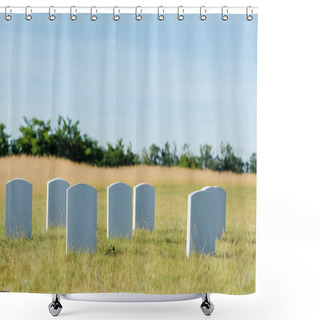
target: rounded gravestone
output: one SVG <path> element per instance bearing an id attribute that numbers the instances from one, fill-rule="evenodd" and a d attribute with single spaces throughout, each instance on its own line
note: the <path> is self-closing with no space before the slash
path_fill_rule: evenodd
<path id="1" fill-rule="evenodd" d="M 67 239 L 66 244 L 67 248 L 67 252 L 72 251 L 80 251 L 95 252 L 97 245 L 97 190 L 90 186 L 85 184 L 77 184 L 67 189 L 67 204 L 66 221 Z"/>
<path id="2" fill-rule="evenodd" d="M 132 238 L 132 188 L 126 184 L 117 182 L 111 185 L 107 188 L 107 238 Z"/>
<path id="3" fill-rule="evenodd" d="M 215 215 L 216 213 L 217 217 L 217 236 L 218 240 L 221 240 L 223 233 L 226 229 L 226 191 L 220 187 L 216 187 L 216 186 L 212 187 L 208 186 L 201 189 L 207 191 L 211 193 L 214 201 L 214 205 L 212 209 Z"/>
<path id="4" fill-rule="evenodd" d="M 155 214 L 155 188 L 150 185 L 145 183 L 142 183 L 135 186 L 133 190 L 133 230 L 138 229 L 146 229 L 151 231 L 154 230 Z"/>
<path id="5" fill-rule="evenodd" d="M 50 180 L 47 184 L 47 200 L 46 223 L 46 228 L 53 227 L 60 227 L 66 225 L 66 191 L 70 186 L 68 182 L 64 180 L 59 178 L 54 178 L 56 179 Z"/>
<path id="6" fill-rule="evenodd" d="M 6 183 L 6 200 L 5 223 L 5 234 L 7 237 L 16 238 L 24 236 L 31 239 L 32 227 L 32 184 L 27 181 L 23 179 L 14 179 Z"/>
<path id="7" fill-rule="evenodd" d="M 210 254 L 215 255 L 216 226 L 217 224 L 216 217 L 212 211 L 212 207 L 214 204 L 213 198 L 210 192 L 203 190 L 199 190 L 201 191 L 196 191 L 188 195 L 188 207 L 187 230 L 187 249 L 186 251 L 187 257 L 193 252 L 201 254 Z"/>

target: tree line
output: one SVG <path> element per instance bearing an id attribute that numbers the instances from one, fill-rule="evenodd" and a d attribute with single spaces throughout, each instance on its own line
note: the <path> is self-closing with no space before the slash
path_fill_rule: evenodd
<path id="1" fill-rule="evenodd" d="M 172 149 L 168 141 L 163 147 L 153 144 L 148 148 L 144 148 L 141 155 L 133 153 L 131 143 L 126 147 L 121 139 L 114 145 L 107 143 L 106 147 L 99 145 L 97 141 L 93 139 L 86 134 L 81 134 L 79 126 L 79 121 L 73 122 L 70 118 L 65 119 L 59 115 L 57 128 L 52 128 L 50 121 L 45 121 L 34 118 L 30 119 L 24 118 L 24 124 L 19 127 L 20 136 L 16 139 L 12 139 L 5 131 L 6 128 L 4 124 L 0 123 L 0 156 L 17 155 L 23 154 L 37 156 L 53 156 L 67 159 L 81 163 L 86 163 L 91 165 L 108 167 L 129 166 L 139 164 L 167 166 L 176 166 L 188 168 L 209 169 L 222 172 L 229 171 L 240 173 L 249 172 L 256 173 L 256 153 L 253 153 L 248 161 L 244 162 L 240 157 L 236 155 L 230 144 L 221 144 L 219 154 L 214 154 L 211 146 L 207 144 L 200 145 L 200 155 L 195 155 L 190 151 L 188 143 L 184 145 L 181 154 L 178 154 L 176 144 Z"/>

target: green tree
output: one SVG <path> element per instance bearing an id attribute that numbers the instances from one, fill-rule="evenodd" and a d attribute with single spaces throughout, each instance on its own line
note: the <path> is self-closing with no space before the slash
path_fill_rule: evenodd
<path id="1" fill-rule="evenodd" d="M 83 161 L 90 164 L 99 166 L 103 166 L 102 165 L 104 150 L 103 148 L 99 146 L 97 141 L 91 138 L 86 134 L 85 134 L 82 139 L 82 143 L 83 147 L 80 149 L 83 149 L 84 154 L 83 155 L 83 159 L 81 159 L 81 163 Z"/>
<path id="2" fill-rule="evenodd" d="M 210 145 L 206 144 L 204 146 L 200 145 L 200 157 L 199 162 L 200 160 L 201 168 L 208 169 L 213 158 L 211 154 L 212 148 Z"/>
<path id="3" fill-rule="evenodd" d="M 160 164 L 161 158 L 160 151 L 162 150 L 157 145 L 153 144 L 152 144 L 149 149 L 149 158 L 152 164 L 156 165 Z"/>
<path id="4" fill-rule="evenodd" d="M 221 159 L 218 154 L 216 157 L 211 159 L 209 162 L 209 166 L 208 168 L 214 171 L 223 171 L 222 169 L 223 163 L 222 159 Z"/>
<path id="5" fill-rule="evenodd" d="M 0 157 L 5 156 L 9 154 L 9 147 L 10 145 L 9 140 L 10 136 L 7 134 L 6 134 L 5 130 L 6 126 L 4 124 L 0 123 Z"/>
<path id="6" fill-rule="evenodd" d="M 222 160 L 221 167 L 221 171 L 230 171 L 238 173 L 243 173 L 244 171 L 244 163 L 240 157 L 235 156 L 234 152 L 230 144 L 228 143 L 225 145 L 221 144 L 221 150 Z"/>
<path id="7" fill-rule="evenodd" d="M 172 157 L 173 165 L 178 166 L 179 166 L 180 162 L 180 161 L 177 150 L 177 146 L 178 145 L 174 144 L 172 155 Z"/>
<path id="8" fill-rule="evenodd" d="M 125 157 L 124 146 L 121 138 L 114 147 L 111 143 L 107 143 L 107 149 L 104 153 L 104 158 L 103 163 L 105 166 L 114 167 L 124 165 L 125 161 Z"/>
<path id="9" fill-rule="evenodd" d="M 5 125 L 0 123 L 0 156 L 12 154 L 48 155 L 52 155 L 69 159 L 73 161 L 84 162 L 92 165 L 113 167 L 120 166 L 128 166 L 140 163 L 150 165 L 177 166 L 189 168 L 208 169 L 216 171 L 230 171 L 238 173 L 247 172 L 251 172 L 256 173 L 256 153 L 252 154 L 248 162 L 244 163 L 241 157 L 236 156 L 230 144 L 221 144 L 220 153 L 213 157 L 212 152 L 212 146 L 205 144 L 200 146 L 200 155 L 199 157 L 191 153 L 188 144 L 184 145 L 180 157 L 178 156 L 176 143 L 173 147 L 172 151 L 168 140 L 162 148 L 153 143 L 148 149 L 144 148 L 140 157 L 132 151 L 132 146 L 130 142 L 126 148 L 121 138 L 114 146 L 107 142 L 107 149 L 99 145 L 97 140 L 92 139 L 88 134 L 81 134 L 79 126 L 79 121 L 74 122 L 70 119 L 59 116 L 57 126 L 53 131 L 50 121 L 47 122 L 33 118 L 29 120 L 24 117 L 24 125 L 19 127 L 20 135 L 17 139 L 9 139 L 9 135 L 5 133 Z"/>
<path id="10" fill-rule="evenodd" d="M 251 173 L 256 173 L 257 171 L 257 164 L 256 153 L 253 153 L 250 158 L 249 161 L 249 169 Z"/>
<path id="11" fill-rule="evenodd" d="M 85 149 L 83 144 L 83 140 L 81 136 L 80 129 L 78 128 L 79 122 L 77 120 L 74 124 L 71 119 L 67 118 L 66 120 L 61 116 L 59 116 L 58 121 L 58 126 L 55 131 L 54 135 L 56 143 L 55 154 L 56 156 L 66 158 L 78 162 L 83 162 L 85 159 Z M 89 149 L 87 152 L 90 153 Z"/>
<path id="12" fill-rule="evenodd" d="M 146 148 L 144 147 L 141 154 L 141 163 L 143 164 L 150 165 L 151 163 L 150 159 L 149 158 L 149 154 Z"/>
<path id="13" fill-rule="evenodd" d="M 184 144 L 182 153 L 179 160 L 179 166 L 187 168 L 193 168 L 191 169 L 197 168 L 201 168 L 201 164 L 198 157 L 194 156 L 190 151 L 189 148 L 189 144 Z"/>
<path id="14" fill-rule="evenodd" d="M 170 151 L 170 145 L 168 141 L 167 141 L 163 149 L 161 149 L 161 165 L 168 166 L 172 166 L 174 163 L 174 161 L 172 153 Z"/>
<path id="15" fill-rule="evenodd" d="M 44 121 L 33 118 L 29 121 L 25 116 L 24 119 L 25 125 L 20 126 L 19 130 L 21 134 L 19 138 L 13 141 L 13 153 L 21 153 L 31 155 L 50 155 L 54 153 L 55 143 L 54 138 L 52 132 L 50 121 L 44 122 Z"/>
<path id="16" fill-rule="evenodd" d="M 143 164 L 152 165 L 159 165 L 161 161 L 161 152 L 160 154 L 161 149 L 156 144 L 152 144 L 149 148 L 148 152 L 146 148 L 144 148 L 142 152 L 141 161 Z"/>
<path id="17" fill-rule="evenodd" d="M 125 165 L 129 166 L 134 165 L 140 163 L 139 157 L 138 155 L 133 153 L 132 149 L 132 145 L 130 142 L 129 144 L 126 151 L 125 161 Z"/>

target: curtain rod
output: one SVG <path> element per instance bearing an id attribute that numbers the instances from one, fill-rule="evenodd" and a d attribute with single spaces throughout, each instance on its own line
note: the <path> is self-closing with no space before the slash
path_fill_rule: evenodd
<path id="1" fill-rule="evenodd" d="M 177 14 L 178 9 L 179 7 L 165 6 L 156 7 L 140 6 L 132 7 L 134 6 L 113 6 L 115 7 L 107 6 L 73 6 L 69 7 L 65 6 L 51 6 L 51 12 L 58 13 L 70 13 L 71 9 L 75 13 L 79 14 L 84 13 L 90 13 L 93 9 L 95 14 L 111 14 L 114 12 L 114 8 L 117 8 L 118 13 L 123 13 L 121 14 L 130 13 L 135 14 L 138 9 L 140 14 L 157 14 L 159 9 L 166 14 Z M 180 6 L 180 11 L 186 14 L 194 14 L 199 13 L 201 8 L 206 11 L 206 14 L 210 14 L 221 13 L 222 9 L 226 12 L 227 9 L 228 14 L 245 14 L 248 9 L 250 10 L 250 14 L 256 14 L 258 10 L 258 7 L 250 6 L 246 7 L 226 6 L 215 7 L 209 6 L 188 7 Z M 27 9 L 31 13 L 48 13 L 50 6 L 28 6 L 24 7 L 20 6 L 0 6 L 0 13 L 14 13 L 18 14 L 23 13 L 25 14 Z"/>

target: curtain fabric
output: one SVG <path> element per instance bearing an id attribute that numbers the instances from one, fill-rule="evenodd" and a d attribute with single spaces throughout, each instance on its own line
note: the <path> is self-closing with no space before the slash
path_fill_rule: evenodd
<path id="1" fill-rule="evenodd" d="M 159 294 L 181 294 L 203 292 L 246 294 L 255 292 L 256 186 L 256 132 L 257 14 L 249 22 L 242 14 L 233 14 L 224 22 L 218 14 L 208 15 L 206 21 L 201 21 L 198 14 L 189 14 L 180 22 L 175 15 L 168 15 L 160 22 L 154 14 L 145 14 L 140 22 L 131 14 L 121 14 L 118 22 L 109 14 L 98 15 L 97 21 L 91 21 L 89 15 L 79 13 L 73 22 L 68 14 L 57 14 L 55 21 L 50 21 L 47 14 L 33 14 L 31 22 L 22 15 L 15 14 L 10 22 L 0 18 L 0 291 L 58 293 L 121 292 Z"/>

